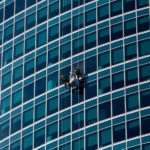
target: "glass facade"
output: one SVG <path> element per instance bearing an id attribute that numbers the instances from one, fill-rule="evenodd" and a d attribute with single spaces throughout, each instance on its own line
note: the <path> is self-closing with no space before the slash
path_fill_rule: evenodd
<path id="1" fill-rule="evenodd" d="M 150 42 L 150 4 L 149 0 L 0 0 L 0 150 L 30 150 L 34 149 L 43 150 L 94 150 L 98 149 L 105 150 L 150 150 Z M 70 74 L 75 68 L 79 68 L 81 72 L 85 75 L 85 80 L 81 91 L 77 88 L 65 88 L 60 80 L 60 76 L 64 75 L 69 78 Z"/>

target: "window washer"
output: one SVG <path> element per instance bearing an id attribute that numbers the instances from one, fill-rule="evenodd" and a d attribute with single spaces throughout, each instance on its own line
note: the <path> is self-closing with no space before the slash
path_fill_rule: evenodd
<path id="1" fill-rule="evenodd" d="M 71 84 L 70 84 L 68 79 L 66 79 L 68 78 L 63 75 L 61 75 L 61 80 L 62 82 L 65 86 L 66 88 L 67 85 L 71 87 Z"/>

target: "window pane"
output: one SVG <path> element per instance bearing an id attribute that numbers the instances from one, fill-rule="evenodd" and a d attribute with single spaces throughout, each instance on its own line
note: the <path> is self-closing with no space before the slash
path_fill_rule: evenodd
<path id="1" fill-rule="evenodd" d="M 16 5 L 15 13 L 18 13 L 24 9 L 25 9 L 25 0 L 16 0 L 16 2 L 15 7 Z"/>
<path id="2" fill-rule="evenodd" d="M 138 94 L 136 93 L 134 94 L 128 95 L 126 98 L 127 103 L 126 101 L 127 108 L 127 111 L 129 111 L 137 109 L 139 107 L 139 103 Z"/>
<path id="3" fill-rule="evenodd" d="M 113 109 L 112 113 L 113 111 L 113 116 L 119 115 L 125 112 L 125 104 L 124 97 L 119 98 L 115 99 L 112 101 L 112 111 Z M 118 108 L 118 106 L 119 106 L 119 107 Z"/>
<path id="4" fill-rule="evenodd" d="M 139 122 L 139 120 L 134 120 L 132 121 L 128 121 L 127 124 L 127 138 L 131 138 L 139 135 L 140 131 Z"/>
<path id="5" fill-rule="evenodd" d="M 86 138 L 86 150 L 93 150 L 97 149 L 98 144 L 97 141 L 98 137 L 97 133 L 92 133 L 94 134 L 87 135 Z"/>
<path id="6" fill-rule="evenodd" d="M 111 137 L 112 137 L 111 133 L 111 129 L 109 128 L 102 130 L 99 132 L 99 137 L 100 145 L 99 143 L 100 147 L 103 146 L 111 144 L 111 140 L 112 142 Z"/>
<path id="7" fill-rule="evenodd" d="M 23 112 L 23 127 L 25 127 L 33 123 L 33 108 L 32 108 L 28 110 Z"/>
<path id="8" fill-rule="evenodd" d="M 45 30 L 43 31 L 41 31 L 41 32 L 37 34 L 37 47 L 39 47 L 45 44 L 46 44 L 47 40 L 47 31 Z"/>
<path id="9" fill-rule="evenodd" d="M 21 129 L 21 115 L 19 115 L 11 119 L 11 133 L 13 133 Z"/>
<path id="10" fill-rule="evenodd" d="M 104 102 L 106 103 L 99 104 L 99 120 L 103 120 L 108 118 L 111 117 L 111 106 L 110 101 L 108 102 Z"/>
<path id="11" fill-rule="evenodd" d="M 34 48 L 35 50 L 35 36 L 33 36 L 29 37 L 27 40 L 26 38 L 25 45 L 25 53 L 27 53 L 33 50 Z"/>
<path id="12" fill-rule="evenodd" d="M 50 141 L 58 137 L 58 123 L 57 122 L 52 124 L 51 124 L 47 126 L 47 141 Z"/>
<path id="13" fill-rule="evenodd" d="M 34 136 L 34 146 L 35 148 L 45 143 L 45 128 L 41 128 L 43 129 L 38 129 L 40 130 L 35 131 Z"/>
<path id="14" fill-rule="evenodd" d="M 18 67 L 13 70 L 13 83 L 15 83 L 22 79 L 23 75 L 23 66 L 22 65 Z"/>
<path id="15" fill-rule="evenodd" d="M 61 13 L 62 13 L 70 9 L 71 9 L 71 0 L 61 0 L 61 6 L 60 4 L 61 8 Z"/>
<path id="16" fill-rule="evenodd" d="M 84 138 L 79 138 L 81 139 L 74 140 L 72 143 L 72 150 L 84 150 Z"/>
<path id="17" fill-rule="evenodd" d="M 125 32 L 125 36 L 132 35 L 130 34 L 135 34 L 136 32 L 136 20 L 135 19 L 131 19 L 133 20 L 125 21 L 124 28 Z"/>
<path id="18" fill-rule="evenodd" d="M 3 14 L 4 10 L 2 7 L 0 10 L 0 23 L 3 21 L 4 13 Z"/>
<path id="19" fill-rule="evenodd" d="M 149 15 L 144 16 L 140 17 L 138 19 L 138 32 L 143 32 L 141 31 L 149 30 L 149 26 L 150 22 Z"/>
<path id="20" fill-rule="evenodd" d="M 9 18 L 14 15 L 14 2 L 10 3 L 9 5 L 5 6 L 5 20 Z"/>
<path id="21" fill-rule="evenodd" d="M 99 79 L 99 95 L 104 94 L 102 93 L 106 93 L 110 91 L 110 77 L 108 76 L 109 77 L 105 77 L 101 79 Z"/>
<path id="22" fill-rule="evenodd" d="M 12 61 L 12 48 L 9 48 L 9 49 L 3 52 L 3 66 L 6 65 Z"/>
<path id="23" fill-rule="evenodd" d="M 146 144 L 143 144 L 142 146 L 142 150 L 149 150 L 150 148 L 150 143 Z"/>
<path id="24" fill-rule="evenodd" d="M 1 110 L 0 108 L 1 112 L 1 116 L 2 115 L 8 111 L 10 110 L 10 96 L 6 96 L 8 97 L 2 99 L 1 102 Z"/>
<path id="25" fill-rule="evenodd" d="M 4 29 L 4 42 L 8 41 L 13 38 L 13 25 L 10 25 L 10 26 Z"/>
<path id="26" fill-rule="evenodd" d="M 58 38 L 59 36 L 59 24 L 56 24 L 56 25 L 49 27 L 48 31 L 49 29 L 48 33 L 49 32 L 48 42 L 49 41 L 50 42 Z"/>
<path id="27" fill-rule="evenodd" d="M 15 23 L 15 36 L 16 36 L 24 32 L 24 19 L 20 20 L 19 21 Z"/>
<path id="28" fill-rule="evenodd" d="M 124 12 L 127 12 L 135 9 L 135 0 L 124 0 Z"/>
<path id="29" fill-rule="evenodd" d="M 37 16 L 37 23 L 39 24 L 43 22 L 47 19 L 47 7 L 43 8 L 39 10 L 38 9 Z"/>
<path id="30" fill-rule="evenodd" d="M 84 0 L 79 0 L 81 1 L 75 0 L 73 0 L 73 8 L 81 5 L 84 3 Z"/>
<path id="31" fill-rule="evenodd" d="M 96 22 L 96 9 L 92 9 L 94 10 L 87 11 L 85 14 L 85 24 L 86 26 L 92 24 Z"/>
<path id="32" fill-rule="evenodd" d="M 125 138 L 125 124 L 119 124 L 121 125 L 114 126 L 113 129 L 113 140 L 114 142 L 118 142 L 124 140 Z"/>
<path id="33" fill-rule="evenodd" d="M 80 38 L 73 40 L 73 45 L 72 43 L 73 47 L 72 49 L 73 51 L 73 55 L 77 54 L 83 51 L 84 47 L 83 45 L 84 45 L 83 37 L 80 37 Z"/>
<path id="34" fill-rule="evenodd" d="M 137 0 L 137 7 L 139 8 L 144 7 L 149 5 L 149 0 Z"/>
<path id="35" fill-rule="evenodd" d="M 150 93 L 150 89 L 148 90 L 140 91 L 140 101 L 141 107 L 145 107 L 150 106 L 150 100 L 149 102 Z"/>
<path id="36" fill-rule="evenodd" d="M 59 14 L 59 1 L 57 2 L 55 2 L 49 5 L 49 18 L 51 18 Z"/>
<path id="37" fill-rule="evenodd" d="M 150 79 L 150 64 L 146 65 L 140 66 L 140 72 L 139 70 L 140 74 L 140 81 L 145 81 Z"/>
<path id="38" fill-rule="evenodd" d="M 148 39 L 146 40 L 140 41 L 139 44 L 139 54 L 140 56 L 144 56 L 150 54 L 150 48 L 149 50 L 150 44 L 150 39 Z"/>
<path id="39" fill-rule="evenodd" d="M 86 109 L 86 125 L 89 125 L 94 123 L 97 122 L 97 107 L 91 107 L 93 108 Z"/>
<path id="40" fill-rule="evenodd" d="M 62 22 L 61 23 L 61 27 L 60 30 L 61 28 L 60 35 L 62 36 L 67 34 L 71 32 L 71 19 L 68 19 Z M 67 0 L 67 1 L 68 1 L 69 0 Z"/>
<path id="41" fill-rule="evenodd" d="M 12 108 L 13 108 L 21 104 L 22 102 L 22 89 L 21 89 L 17 91 L 12 94 Z"/>
<path id="42" fill-rule="evenodd" d="M 14 150 L 21 149 L 20 146 L 20 140 L 18 140 L 18 141 L 11 144 L 10 146 L 10 150 Z"/>
<path id="43" fill-rule="evenodd" d="M 70 106 L 71 104 L 71 96 L 70 98 L 71 94 L 70 96 L 70 91 L 67 92 L 62 94 L 60 94 L 60 110 L 63 109 L 64 109 Z"/>
<path id="44" fill-rule="evenodd" d="M 14 59 L 16 59 L 23 55 L 24 47 L 24 42 L 20 42 L 20 43 L 15 45 L 14 48 Z"/>
<path id="45" fill-rule="evenodd" d="M 88 74 L 93 72 L 96 71 L 97 67 L 97 57 L 96 56 L 92 56 L 92 57 L 86 59 L 85 62 L 85 74 Z"/>
<path id="46" fill-rule="evenodd" d="M 83 27 L 84 25 L 83 18 L 84 20 L 84 18 L 83 14 L 78 14 L 78 15 L 73 17 L 73 31 L 77 30 Z"/>
<path id="47" fill-rule="evenodd" d="M 25 102 L 33 98 L 34 94 L 34 83 L 32 83 L 24 87 L 24 99 L 23 97 L 24 102 Z M 30 93 L 30 94 L 29 95 L 29 93 Z"/>
<path id="48" fill-rule="evenodd" d="M 92 81 L 92 82 L 86 84 L 85 87 L 85 99 L 89 99 L 93 97 L 97 96 L 97 82 L 96 81 Z"/>
<path id="49" fill-rule="evenodd" d="M 24 76 L 26 77 L 34 73 L 34 67 L 35 63 L 34 65 L 34 60 L 34 59 L 27 62 L 25 62 L 24 71 Z"/>
<path id="50" fill-rule="evenodd" d="M 108 18 L 109 16 L 109 5 L 107 4 L 99 7 L 98 8 L 98 20 L 100 21 Z"/>
<path id="51" fill-rule="evenodd" d="M 84 112 L 83 111 L 78 113 L 77 113 L 73 115 L 72 120 L 72 130 L 76 130 L 83 127 L 84 125 Z"/>
<path id="52" fill-rule="evenodd" d="M 150 129 L 148 125 L 150 124 L 150 116 L 146 116 L 148 117 L 142 117 L 141 120 L 141 130 L 142 134 L 145 134 L 150 133 Z"/>
<path id="53" fill-rule="evenodd" d="M 125 47 L 125 59 L 126 61 L 129 60 L 133 59 L 137 57 L 137 50 L 136 43 L 131 44 L 127 45 Z"/>
<path id="54" fill-rule="evenodd" d="M 30 135 L 23 137 L 22 142 L 22 149 L 25 150 L 31 150 L 32 149 L 33 137 L 31 133 Z"/>
<path id="55" fill-rule="evenodd" d="M 45 103 L 46 102 L 42 103 L 36 106 L 35 109 L 35 121 L 37 121 L 44 117 L 45 115 Z"/>
<path id="56" fill-rule="evenodd" d="M 86 50 L 92 48 L 96 46 L 96 32 L 95 32 L 85 35 L 85 48 Z"/>
<path id="57" fill-rule="evenodd" d="M 61 59 L 65 59 L 69 57 L 70 57 L 71 53 L 71 42 L 69 42 L 63 45 L 61 45 L 60 50 L 60 59 L 63 60 Z"/>
<path id="58" fill-rule="evenodd" d="M 37 96 L 45 92 L 46 90 L 46 77 L 43 77 L 43 78 L 36 81 L 35 90 L 35 95 Z"/>
<path id="59" fill-rule="evenodd" d="M 11 72 L 8 72 L 8 73 L 2 76 L 2 90 L 10 86 L 11 84 Z"/>
<path id="60" fill-rule="evenodd" d="M 35 4 L 36 2 L 36 0 L 31 0 L 33 1 L 29 0 L 26 0 L 27 4 L 27 8 L 28 7 Z"/>
<path id="61" fill-rule="evenodd" d="M 122 23 L 120 23 L 116 25 L 112 25 L 111 28 L 111 39 L 114 40 L 121 38 L 123 35 L 123 30 Z"/>
<path id="62" fill-rule="evenodd" d="M 39 56 L 37 56 L 36 61 L 36 71 L 38 71 L 46 67 L 46 53 L 43 54 Z"/>
<path id="63" fill-rule="evenodd" d="M 49 99 L 48 98 L 47 105 L 47 115 L 50 115 L 58 111 L 58 97 L 57 96 Z"/>
<path id="64" fill-rule="evenodd" d="M 116 0 L 118 1 L 111 2 L 110 7 L 111 5 L 111 16 L 114 16 L 122 13 L 122 0 Z"/>
<path id="65" fill-rule="evenodd" d="M 29 29 L 35 26 L 36 20 L 36 13 L 35 12 L 31 14 L 26 17 L 26 29 Z M 31 1 L 32 0 L 30 0 L 30 1 Z"/>

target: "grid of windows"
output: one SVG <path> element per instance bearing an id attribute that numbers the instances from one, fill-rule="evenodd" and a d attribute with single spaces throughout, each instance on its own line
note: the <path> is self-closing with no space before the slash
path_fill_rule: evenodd
<path id="1" fill-rule="evenodd" d="M 28 150 L 41 147 L 39 149 L 66 150 L 72 149 L 84 150 L 82 149 L 92 150 L 100 148 L 113 149 L 142 149 L 147 150 L 150 146 L 148 138 L 150 131 L 148 124 L 150 124 L 150 115 L 149 110 L 150 104 L 149 100 L 150 92 L 150 63 L 149 59 L 150 51 L 150 39 L 149 0 L 111 0 L 105 1 L 79 0 L 7 0 L 0 2 L 0 96 L 0 146 L 2 150 L 7 149 L 13 150 L 18 149 Z M 64 88 L 59 78 L 62 75 L 66 75 L 69 79 L 69 74 L 75 68 L 79 68 L 86 78 L 81 92 L 74 88 Z M 142 140 L 138 139 L 142 136 Z"/>

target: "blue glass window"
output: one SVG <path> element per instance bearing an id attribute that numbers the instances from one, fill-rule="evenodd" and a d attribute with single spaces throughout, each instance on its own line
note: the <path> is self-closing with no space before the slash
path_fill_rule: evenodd
<path id="1" fill-rule="evenodd" d="M 104 94 L 102 93 L 106 93 L 110 91 L 110 77 L 109 76 L 101 79 L 99 79 L 99 95 Z"/>
<path id="2" fill-rule="evenodd" d="M 49 66 L 54 64 L 58 62 L 59 56 L 58 57 L 59 53 L 59 48 L 57 47 L 48 51 L 48 64 Z"/>
<path id="3" fill-rule="evenodd" d="M 73 17 L 73 31 L 77 30 L 81 28 L 83 28 L 84 24 L 83 20 L 84 18 L 83 19 L 83 14 L 80 14 Z"/>
<path id="4" fill-rule="evenodd" d="M 137 0 L 137 7 L 139 8 L 144 7 L 149 5 L 149 0 L 143 0 L 145 1 L 141 0 Z"/>
<path id="5" fill-rule="evenodd" d="M 124 85 L 124 76 L 123 72 L 121 72 L 119 73 L 113 74 L 112 77 L 112 89 L 115 90 L 123 87 Z"/>
<path id="6" fill-rule="evenodd" d="M 34 5 L 36 2 L 36 0 L 31 0 L 33 1 L 29 0 L 26 0 L 26 3 L 27 7 Z"/>
<path id="7" fill-rule="evenodd" d="M 11 80 L 12 76 L 11 78 L 11 72 L 8 72 L 8 73 L 2 76 L 2 90 L 10 86 L 11 84 Z"/>
<path id="8" fill-rule="evenodd" d="M 3 14 L 4 9 L 2 8 L 0 8 L 0 23 L 3 21 L 4 13 Z"/>
<path id="9" fill-rule="evenodd" d="M 24 77 L 26 77 L 34 73 L 34 67 L 35 63 L 34 65 L 34 59 L 31 60 L 27 62 L 25 62 L 24 69 Z"/>
<path id="10" fill-rule="evenodd" d="M 33 123 L 33 108 L 32 108 L 30 109 L 29 109 L 23 112 L 23 127 L 25 127 Z"/>
<path id="11" fill-rule="evenodd" d="M 70 57 L 71 53 L 71 42 L 67 42 L 69 43 L 65 43 L 64 45 L 61 45 L 60 50 L 60 59 L 63 60 L 61 59 L 65 59 L 69 57 Z"/>
<path id="12" fill-rule="evenodd" d="M 139 17 L 138 20 L 138 32 L 143 32 L 141 31 L 149 30 L 150 29 L 149 26 L 150 22 L 149 15 L 144 15 L 146 16 Z"/>
<path id="13" fill-rule="evenodd" d="M 136 120 L 128 121 L 127 124 L 127 138 L 132 138 L 139 135 L 140 133 L 139 121 L 137 118 Z"/>
<path id="14" fill-rule="evenodd" d="M 77 54 L 83 51 L 84 47 L 83 45 L 84 45 L 83 37 L 81 37 L 77 39 L 74 39 L 72 44 L 73 48 L 72 46 L 73 55 Z"/>
<path id="15" fill-rule="evenodd" d="M 21 104 L 22 102 L 22 89 L 21 89 L 17 91 L 12 94 L 12 108 L 13 108 Z"/>
<path id="16" fill-rule="evenodd" d="M 140 66 L 140 72 L 139 70 L 140 74 L 140 81 L 145 81 L 150 79 L 150 64 L 146 65 Z"/>
<path id="17" fill-rule="evenodd" d="M 111 144 L 112 139 L 110 138 L 112 138 L 111 129 L 112 128 L 106 128 L 108 129 L 100 130 L 99 133 L 99 143 L 100 147 L 105 146 Z"/>
<path id="18" fill-rule="evenodd" d="M 35 12 L 31 14 L 26 17 L 26 28 L 27 30 L 35 26 L 36 20 L 36 16 Z M 30 0 L 30 1 L 31 1 L 32 0 Z"/>
<path id="19" fill-rule="evenodd" d="M 112 25 L 111 28 L 111 39 L 114 40 L 121 38 L 123 35 L 123 30 L 122 23 L 118 23 L 120 24 Z"/>
<path id="20" fill-rule="evenodd" d="M 56 24 L 56 25 L 49 27 L 49 32 L 48 30 L 49 34 L 48 41 L 50 42 L 58 38 L 59 36 L 59 24 Z"/>
<path id="21" fill-rule="evenodd" d="M 86 26 L 92 24 L 96 22 L 96 9 L 92 9 L 92 10 L 85 12 L 85 24 Z"/>
<path id="22" fill-rule="evenodd" d="M 50 115 L 58 111 L 58 96 L 51 98 L 47 100 L 47 115 Z"/>
<path id="23" fill-rule="evenodd" d="M 23 55 L 24 47 L 24 42 L 21 42 L 17 44 L 14 46 L 14 59 L 16 59 Z"/>
<path id="24" fill-rule="evenodd" d="M 50 141 L 58 137 L 58 123 L 56 122 L 47 126 L 47 141 Z"/>
<path id="25" fill-rule="evenodd" d="M 1 30 L 0 32 L 0 46 L 2 44 L 3 36 L 3 32 Z"/>
<path id="26" fill-rule="evenodd" d="M 129 85 L 134 84 L 138 82 L 138 77 L 137 68 L 134 68 L 126 70 L 126 85 Z"/>
<path id="27" fill-rule="evenodd" d="M 89 125 L 94 123 L 97 122 L 97 107 L 95 106 L 87 109 L 86 110 L 86 125 Z"/>
<path id="28" fill-rule="evenodd" d="M 25 0 L 16 0 L 16 5 L 15 3 L 16 8 L 15 9 L 15 13 L 19 13 L 21 11 L 25 9 Z"/>
<path id="29" fill-rule="evenodd" d="M 49 5 L 49 18 L 51 18 L 59 14 L 59 1 L 57 1 Z"/>
<path id="30" fill-rule="evenodd" d="M 60 110 L 63 109 L 64 109 L 70 106 L 71 104 L 71 99 L 70 95 L 71 97 L 70 92 L 69 90 L 68 92 L 66 92 L 62 94 L 60 94 Z"/>
<path id="31" fill-rule="evenodd" d="M 68 19 L 66 20 L 62 22 L 61 22 L 60 35 L 62 36 L 67 34 L 71 32 L 71 19 Z M 67 1 L 68 1 L 69 0 L 67 0 Z"/>
<path id="32" fill-rule="evenodd" d="M 9 48 L 9 49 L 3 52 L 3 66 L 6 65 L 12 61 L 12 48 Z"/>
<path id="33" fill-rule="evenodd" d="M 53 73 L 49 75 L 48 74 L 48 78 L 47 87 L 48 85 L 47 90 L 52 90 L 52 89 L 57 87 L 58 85 L 58 72 L 55 72 Z"/>
<path id="34" fill-rule="evenodd" d="M 110 39 L 109 34 L 109 29 L 107 26 L 107 28 L 99 30 L 98 33 L 98 43 L 99 45 L 104 44 L 108 42 L 109 42 Z"/>
<path id="35" fill-rule="evenodd" d="M 46 19 L 47 21 L 47 7 L 45 7 L 43 8 L 39 10 L 38 9 L 37 16 L 37 23 L 39 24 L 45 21 Z"/>
<path id="36" fill-rule="evenodd" d="M 61 146 L 60 146 L 59 150 L 70 150 L 71 148 L 70 142 L 66 144 L 65 144 Z"/>
<path id="37" fill-rule="evenodd" d="M 83 4 L 84 2 L 84 0 L 80 0 L 80 1 L 77 0 L 73 0 L 73 8 L 74 8 Z"/>
<path id="38" fill-rule="evenodd" d="M 92 56 L 92 57 L 86 59 L 85 62 L 85 74 L 88 74 L 93 72 L 97 70 L 97 57 L 96 56 Z"/>
<path id="39" fill-rule="evenodd" d="M 45 118 L 45 102 L 44 102 L 42 103 L 41 103 L 35 106 L 35 121 L 37 121 L 43 118 L 44 116 Z"/>
<path id="40" fill-rule="evenodd" d="M 125 48 L 125 60 L 129 60 L 133 59 L 137 57 L 137 50 L 136 43 L 134 43 L 132 44 L 126 45 Z"/>
<path id="41" fill-rule="evenodd" d="M 23 101 L 25 102 L 33 98 L 34 96 L 34 83 L 32 83 L 24 87 L 24 91 L 23 94 L 24 92 L 23 96 L 24 94 Z M 30 94 L 29 95 L 29 93 L 30 93 Z"/>
<path id="42" fill-rule="evenodd" d="M 108 50 L 107 52 L 101 53 L 98 55 L 98 68 L 99 70 L 110 66 L 110 53 Z"/>
<path id="43" fill-rule="evenodd" d="M 124 29 L 125 33 L 124 31 L 125 35 L 125 36 L 132 35 L 130 34 L 135 34 L 136 32 L 136 19 L 132 19 L 132 20 L 125 21 L 124 25 Z"/>
<path id="44" fill-rule="evenodd" d="M 40 130 L 35 131 L 34 136 L 34 146 L 35 148 L 45 143 L 45 128 L 41 128 L 43 129 L 38 129 Z"/>
<path id="45" fill-rule="evenodd" d="M 111 9 L 110 8 L 111 13 L 111 17 L 112 16 L 118 15 L 122 13 L 122 0 L 116 0 L 118 1 L 114 1 L 110 3 Z"/>
<path id="46" fill-rule="evenodd" d="M 10 96 L 6 96 L 8 97 L 2 99 L 1 102 L 1 110 L 0 108 L 1 112 L 1 116 L 2 115 L 8 111 L 10 110 Z"/>
<path id="47" fill-rule="evenodd" d="M 60 7 L 61 5 L 61 13 L 62 13 L 69 10 L 70 8 L 71 10 L 71 0 L 62 0 L 60 1 L 61 3 Z"/>
<path id="48" fill-rule="evenodd" d="M 100 21 L 108 18 L 109 16 L 109 5 L 107 4 L 99 7 L 98 8 L 98 20 Z"/>
<path id="49" fill-rule="evenodd" d="M 135 0 L 124 0 L 124 12 L 127 12 L 135 9 Z"/>
<path id="50" fill-rule="evenodd" d="M 114 142 L 118 142 L 124 140 L 125 138 L 125 124 L 119 124 L 121 125 L 117 125 L 113 127 L 113 140 Z"/>
<path id="51" fill-rule="evenodd" d="M 10 26 L 4 29 L 4 42 L 9 41 L 11 38 L 12 40 L 13 34 L 13 25 L 10 25 Z"/>
<path id="52" fill-rule="evenodd" d="M 137 109 L 139 107 L 139 103 L 138 94 L 136 93 L 129 95 L 126 97 L 126 106 L 127 104 L 126 108 L 127 106 L 127 111 L 131 111 Z"/>
<path id="53" fill-rule="evenodd" d="M 59 133 L 60 136 L 66 134 L 70 132 L 71 128 L 71 122 L 70 117 L 67 117 L 65 118 L 61 120 L 60 119 Z"/>
<path id="54" fill-rule="evenodd" d="M 33 36 L 29 37 L 27 40 L 26 38 L 25 45 L 25 53 L 27 53 L 33 50 L 34 48 L 35 50 L 35 36 Z"/>
<path id="55" fill-rule="evenodd" d="M 96 46 L 96 32 L 95 32 L 85 35 L 85 48 L 86 50 L 92 48 Z"/>
<path id="56" fill-rule="evenodd" d="M 21 129 L 21 115 L 19 115 L 15 116 L 15 117 L 11 119 L 11 133 L 13 133 Z"/>
<path id="57" fill-rule="evenodd" d="M 121 98 L 117 98 L 112 101 L 112 110 L 113 116 L 119 115 L 125 112 L 125 104 L 124 97 L 119 97 Z M 119 107 L 118 108 L 118 106 L 119 106 Z"/>
<path id="58" fill-rule="evenodd" d="M 47 40 L 47 31 L 45 30 L 42 31 L 37 34 L 37 47 L 39 47 L 45 44 L 46 44 Z"/>
<path id="59" fill-rule="evenodd" d="M 99 104 L 99 119 L 100 121 L 108 118 L 111 117 L 111 105 L 110 101 L 108 102 L 104 102 L 106 103 Z"/>
<path id="60" fill-rule="evenodd" d="M 149 150 L 150 148 L 150 143 L 147 143 L 142 145 L 142 150 Z"/>
<path id="61" fill-rule="evenodd" d="M 14 2 L 11 3 L 6 6 L 5 7 L 5 20 L 9 18 L 14 15 Z"/>
<path id="62" fill-rule="evenodd" d="M 150 129 L 148 125 L 150 124 L 150 116 L 145 116 L 147 117 L 142 117 L 141 120 L 141 130 L 142 134 L 145 134 L 150 133 Z"/>
<path id="63" fill-rule="evenodd" d="M 150 39 L 146 39 L 148 40 L 139 41 L 139 56 L 144 56 L 150 54 L 150 48 L 149 50 L 150 44 Z"/>
<path id="64" fill-rule="evenodd" d="M 97 141 L 98 137 L 97 133 L 93 133 L 91 134 L 86 136 L 86 150 L 96 150 L 98 145 Z"/>
<path id="65" fill-rule="evenodd" d="M 81 139 L 74 140 L 72 143 L 72 150 L 84 150 L 84 138 L 79 138 Z"/>
<path id="66" fill-rule="evenodd" d="M 80 112 L 79 112 L 73 115 L 72 118 L 72 129 L 73 131 L 83 127 L 84 125 L 84 112 L 82 111 Z"/>
<path id="67" fill-rule="evenodd" d="M 37 96 L 45 92 L 46 90 L 46 77 L 44 77 L 36 81 L 35 88 L 35 95 Z"/>
<path id="68" fill-rule="evenodd" d="M 7 121 L 2 124 L 0 124 L 1 133 L 0 140 L 1 140 L 8 136 L 9 134 L 9 127 L 10 129 L 9 121 Z"/>
<path id="69" fill-rule="evenodd" d="M 14 150 L 21 149 L 20 144 L 20 140 L 19 140 L 15 142 L 10 145 L 10 150 Z"/>
<path id="70" fill-rule="evenodd" d="M 23 66 L 22 65 L 18 67 L 13 70 L 13 83 L 15 83 L 22 79 L 23 75 Z"/>
<path id="71" fill-rule="evenodd" d="M 141 107 L 145 107 L 150 106 L 150 100 L 149 102 L 150 93 L 150 89 L 142 91 L 140 93 L 140 101 Z"/>
<path id="72" fill-rule="evenodd" d="M 46 67 L 46 53 L 45 53 L 41 55 L 36 57 L 36 71 L 38 71 Z"/>
<path id="73" fill-rule="evenodd" d="M 31 133 L 30 135 L 26 135 L 28 136 L 23 137 L 22 142 L 22 149 L 25 150 L 31 150 L 32 149 L 33 141 L 33 137 Z"/>
<path id="74" fill-rule="evenodd" d="M 97 82 L 96 81 L 92 81 L 92 82 L 86 84 L 85 87 L 85 99 L 89 99 L 93 97 L 97 96 Z"/>

